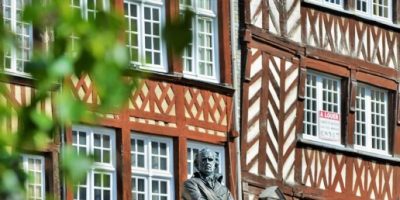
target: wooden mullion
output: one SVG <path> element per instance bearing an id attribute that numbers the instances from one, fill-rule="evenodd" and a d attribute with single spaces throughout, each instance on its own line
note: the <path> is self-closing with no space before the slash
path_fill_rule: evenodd
<path id="1" fill-rule="evenodd" d="M 220 77 L 221 83 L 228 85 L 232 85 L 232 74 L 231 51 L 230 40 L 230 5 L 230 1 L 225 0 L 223 1 L 218 1 L 218 33 L 219 33 L 218 37 L 219 55 Z"/>
<path id="2" fill-rule="evenodd" d="M 388 114 L 388 139 L 388 151 L 391 155 L 392 154 L 395 152 L 394 144 L 395 144 L 394 138 L 395 140 L 395 132 L 397 124 L 396 117 L 397 113 L 395 112 L 389 112 L 392 110 L 398 110 L 397 103 L 397 96 L 398 92 L 396 91 L 391 91 L 393 92 L 388 92 L 388 106 L 387 110 Z"/>
<path id="3" fill-rule="evenodd" d="M 242 194 L 237 194 L 237 179 L 236 170 L 237 172 L 236 161 L 237 163 L 235 152 L 236 154 L 236 148 L 235 143 L 233 138 L 230 138 L 230 140 L 228 140 L 226 148 L 225 148 L 227 153 L 226 154 L 225 163 L 229 163 L 226 165 L 225 164 L 226 171 L 225 180 L 227 180 L 227 186 L 232 194 L 234 198 L 234 199 L 238 199 L 237 196 Z"/>
<path id="4" fill-rule="evenodd" d="M 182 57 L 174 52 L 168 46 L 167 48 L 168 68 L 170 73 L 180 74 L 180 76 L 183 72 L 183 62 Z M 167 24 L 177 20 L 179 20 L 179 12 L 180 14 L 179 5 L 179 0 L 172 0 L 164 2 L 166 3 L 165 10 L 166 8 L 166 18 Z"/>
<path id="5" fill-rule="evenodd" d="M 348 137 L 350 141 L 352 141 L 353 135 L 353 133 L 349 131 L 349 121 L 351 124 L 351 121 L 347 120 L 350 118 L 348 118 L 350 114 L 349 111 L 349 88 L 348 79 L 342 79 L 341 84 L 341 95 L 342 93 L 341 100 L 342 104 L 341 111 L 341 116 L 342 116 L 340 120 L 341 120 L 341 144 L 346 144 Z"/>
<path id="6" fill-rule="evenodd" d="M 306 99 L 305 98 L 305 88 L 306 84 L 307 72 L 306 68 L 303 66 L 301 66 L 299 72 L 299 81 L 298 85 L 299 83 L 298 92 L 298 98 L 302 100 Z"/>
<path id="7" fill-rule="evenodd" d="M 267 122 L 269 114 L 268 109 L 268 95 L 269 91 L 268 90 L 268 78 L 269 80 L 268 71 L 269 65 L 270 55 L 267 54 L 263 52 L 261 56 L 262 56 L 262 86 L 263 90 L 261 90 L 260 104 L 260 115 L 259 113 L 260 122 Z M 267 130 L 267 123 L 260 123 L 259 128 L 260 135 L 259 140 L 259 153 L 260 151 L 258 158 L 259 158 L 258 167 L 258 173 L 261 175 L 265 175 L 267 155 L 265 150 L 267 146 L 267 141 L 268 137 Z"/>
<path id="8" fill-rule="evenodd" d="M 395 24 L 399 24 L 400 22 L 400 0 L 393 0 L 393 6 L 392 4 L 393 10 L 393 21 Z"/>
<path id="9" fill-rule="evenodd" d="M 72 185 L 67 182 L 65 182 L 65 196 L 66 200 L 73 200 L 73 185 Z M 72 145 L 73 138 L 72 137 L 72 127 L 66 127 L 65 130 L 65 141 L 67 145 Z"/>
<path id="10" fill-rule="evenodd" d="M 400 84 L 398 84 L 398 88 L 395 94 L 394 99 L 395 108 L 396 112 L 393 113 L 393 119 L 395 123 L 393 129 L 393 154 L 398 156 L 399 154 L 400 156 L 400 130 L 399 126 L 400 122 L 400 110 L 399 112 L 400 104 Z M 388 112 L 390 113 L 390 109 Z"/>
<path id="11" fill-rule="evenodd" d="M 185 180 L 187 180 L 187 138 L 182 135 L 174 139 L 174 167 L 175 195 L 176 193 L 175 198 L 177 200 L 181 199 L 180 195 L 183 193 L 183 185 Z"/>
<path id="12" fill-rule="evenodd" d="M 130 154 L 131 150 L 131 145 L 130 140 L 131 142 L 130 130 L 127 126 L 123 126 L 122 129 L 117 129 L 116 135 L 117 167 L 117 191 L 118 199 L 127 200 L 131 200 L 131 178 L 132 174 L 131 169 L 131 158 Z"/>

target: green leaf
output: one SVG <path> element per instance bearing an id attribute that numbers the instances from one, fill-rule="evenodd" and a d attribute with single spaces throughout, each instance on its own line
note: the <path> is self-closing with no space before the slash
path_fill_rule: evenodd
<path id="1" fill-rule="evenodd" d="M 72 146 L 66 146 L 62 149 L 61 154 L 61 170 L 65 176 L 67 183 L 74 185 L 78 183 L 84 179 L 87 173 L 91 168 L 93 161 L 93 160 L 86 156 L 78 154 L 74 149 Z"/>
<path id="2" fill-rule="evenodd" d="M 184 14 L 178 18 L 173 20 L 172 21 L 167 23 L 163 30 L 163 39 L 164 39 L 166 43 L 168 48 L 179 55 L 183 52 L 184 48 L 192 41 L 192 32 L 190 29 L 192 25 L 192 22 L 194 14 L 193 12 L 189 10 L 185 10 Z"/>

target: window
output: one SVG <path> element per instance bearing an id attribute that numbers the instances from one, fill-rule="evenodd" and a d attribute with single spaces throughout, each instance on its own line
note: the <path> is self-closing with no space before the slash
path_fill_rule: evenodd
<path id="1" fill-rule="evenodd" d="M 193 173 L 198 171 L 197 170 L 194 165 L 194 160 L 196 155 L 200 150 L 204 148 L 208 148 L 217 153 L 219 164 L 218 168 L 217 169 L 217 173 L 219 173 L 223 175 L 223 183 L 225 180 L 225 154 L 224 147 L 215 145 L 208 144 L 197 142 L 189 141 L 187 145 L 187 168 L 188 178 L 192 177 Z"/>
<path id="2" fill-rule="evenodd" d="M 110 6 L 109 4 L 109 0 L 70 0 L 70 5 L 72 9 L 81 14 L 82 18 L 88 20 L 94 20 L 99 9 L 106 10 L 108 10 Z M 76 45 L 79 41 L 79 37 L 75 35 L 71 34 L 71 48 L 72 52 L 76 51 Z"/>
<path id="3" fill-rule="evenodd" d="M 336 144 L 340 143 L 340 131 L 341 127 L 340 118 L 340 80 L 335 77 L 315 72 L 307 71 L 304 111 L 304 137 L 312 139 L 316 139 Z"/>
<path id="4" fill-rule="evenodd" d="M 356 10 L 357 12 L 368 16 L 375 17 L 386 20 L 390 20 L 391 18 L 391 8 L 392 10 L 391 0 L 356 0 Z"/>
<path id="5" fill-rule="evenodd" d="M 86 155 L 93 154 L 94 160 L 93 168 L 87 173 L 86 179 L 74 187 L 74 200 L 87 199 L 116 199 L 116 161 L 115 138 L 115 131 L 110 129 L 77 125 L 73 127 L 72 135 L 73 137 L 73 145 L 78 153 Z"/>
<path id="6" fill-rule="evenodd" d="M 199 1 L 185 0 L 180 0 L 180 6 L 181 14 L 186 9 L 194 10 L 195 16 L 193 20 L 191 29 L 193 34 L 193 40 L 184 51 L 182 56 L 183 64 L 183 71 L 186 76 L 216 82 L 218 81 L 217 58 L 218 53 L 217 51 L 218 47 L 217 43 L 218 39 L 217 26 L 217 0 L 203 0 Z"/>
<path id="7" fill-rule="evenodd" d="M 325 4 L 330 5 L 337 6 L 341 6 L 342 4 L 342 0 L 323 0 Z"/>
<path id="8" fill-rule="evenodd" d="M 354 136 L 355 138 L 355 147 L 361 149 L 381 153 L 388 153 L 388 124 L 387 91 L 370 86 L 362 84 L 360 84 L 357 89 L 356 104 L 356 123 Z"/>
<path id="9" fill-rule="evenodd" d="M 23 166 L 24 171 L 28 174 L 29 178 L 26 184 L 27 192 L 27 199 L 38 200 L 44 200 L 45 198 L 45 177 L 44 158 L 43 156 L 31 155 L 26 155 L 26 154 L 22 156 Z"/>
<path id="10" fill-rule="evenodd" d="M 15 33 L 17 43 L 15 47 L 10 49 L 5 50 L 4 55 L 3 66 L 5 71 L 21 75 L 27 75 L 25 68 L 25 65 L 31 58 L 33 42 L 33 36 L 32 25 L 28 23 L 22 21 L 22 10 L 26 4 L 30 3 L 30 0 L 17 0 L 19 1 L 11 0 L 2 0 L 3 20 L 5 27 L 9 29 Z"/>
<path id="11" fill-rule="evenodd" d="M 325 6 L 326 7 L 331 7 L 335 9 L 335 10 L 340 9 L 338 10 L 343 10 L 343 6 L 344 2 L 343 0 L 307 0 L 305 1 L 309 2 Z"/>
<path id="12" fill-rule="evenodd" d="M 109 6 L 109 1 L 107 0 L 70 0 L 70 4 L 73 9 L 76 10 L 81 13 L 83 18 L 89 20 L 94 20 L 99 9 L 106 10 L 108 10 Z"/>
<path id="13" fill-rule="evenodd" d="M 160 0 L 125 0 L 124 5 L 126 24 L 127 27 L 125 32 L 126 45 L 130 55 L 130 60 L 132 65 L 147 69 L 159 71 L 166 71 L 166 51 L 165 51 L 161 36 L 161 30 L 164 18 L 164 1 Z"/>
<path id="14" fill-rule="evenodd" d="M 161 200 L 174 199 L 173 192 L 173 171 L 172 140 L 170 139 L 160 137 L 148 136 L 137 134 L 132 134 L 131 140 L 132 182 L 132 199 L 157 199 Z"/>

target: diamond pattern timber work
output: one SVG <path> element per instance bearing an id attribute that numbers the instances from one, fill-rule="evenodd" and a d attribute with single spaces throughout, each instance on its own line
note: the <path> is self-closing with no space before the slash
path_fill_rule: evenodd
<path id="1" fill-rule="evenodd" d="M 193 122 L 198 121 L 206 123 L 215 124 L 221 126 L 227 126 L 227 97 L 220 94 L 194 88 L 188 87 L 184 87 L 185 109 L 185 117 Z"/>
<path id="2" fill-rule="evenodd" d="M 150 80 L 142 80 L 140 85 L 138 89 L 134 91 L 132 96 L 129 102 L 129 108 L 136 111 L 136 113 L 140 113 L 138 111 L 163 115 L 171 116 L 175 116 L 175 95 L 173 90 L 172 85 L 164 82 L 158 82 Z"/>
<path id="3" fill-rule="evenodd" d="M 128 121 L 143 124 L 158 126 L 161 124 L 177 124 L 178 115 L 182 115 L 182 118 L 187 118 L 185 128 L 190 131 L 201 133 L 201 130 L 207 130 L 206 133 L 220 136 L 225 135 L 228 128 L 228 114 L 230 102 L 228 96 L 218 93 L 191 87 L 187 87 L 166 82 L 148 79 L 139 80 L 140 84 L 132 94 L 128 102 Z M 89 104 L 99 104 L 100 102 L 89 76 L 84 75 L 79 78 L 75 77 L 67 78 L 67 83 L 72 85 L 74 89 L 74 96 Z M 108 119 L 121 120 L 120 116 L 110 113 L 98 116 Z M 177 113 L 176 106 L 177 98 L 180 98 L 184 108 L 181 113 Z M 178 97 L 177 91 L 182 91 Z M 197 127 L 191 129 L 188 127 Z"/>
<path id="4" fill-rule="evenodd" d="M 93 88 L 92 80 L 90 79 L 89 75 L 84 74 L 80 77 L 72 76 L 68 79 L 66 80 L 73 86 L 74 90 L 74 95 L 82 101 L 90 104 L 94 103 L 95 104 L 100 104 L 99 99 Z"/>
<path id="5" fill-rule="evenodd" d="M 288 183 L 294 183 L 295 140 L 296 130 L 295 123 L 297 92 L 298 66 L 289 61 L 263 53 L 255 49 L 249 50 L 249 71 L 250 81 L 246 86 L 248 91 L 243 100 L 244 106 L 248 108 L 246 113 L 242 114 L 247 118 L 247 128 L 244 132 L 245 160 L 243 164 L 251 173 L 268 177 L 268 178 L 281 179 Z"/>

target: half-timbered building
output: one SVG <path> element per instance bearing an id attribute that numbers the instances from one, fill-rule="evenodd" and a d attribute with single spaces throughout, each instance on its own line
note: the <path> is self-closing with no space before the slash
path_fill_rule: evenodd
<path id="1" fill-rule="evenodd" d="M 83 122 L 61 129 L 61 138 L 55 138 L 55 144 L 39 152 L 29 152 L 23 157 L 24 167 L 28 172 L 33 170 L 39 177 L 34 177 L 32 199 L 45 199 L 45 193 L 53 194 L 56 199 L 162 199 L 180 199 L 183 183 L 196 170 L 193 165 L 194 156 L 199 149 L 206 147 L 216 151 L 219 157 L 219 166 L 218 171 L 224 175 L 224 182 L 236 197 L 236 163 L 234 139 L 237 135 L 232 124 L 234 91 L 232 85 L 230 19 L 231 1 L 203 0 L 103 0 L 99 7 L 94 0 L 70 0 L 70 7 L 79 11 L 85 19 L 93 19 L 96 15 L 97 9 L 116 10 L 124 16 L 126 23 L 124 39 L 130 56 L 130 65 L 126 67 L 145 74 L 138 87 L 131 95 L 126 107 L 116 112 L 99 115 L 100 119 L 96 124 Z M 30 76 L 24 70 L 24 62 L 29 61 L 34 43 L 32 25 L 18 21 L 20 12 L 27 0 L 11 1 L 3 0 L 2 5 L 4 15 L 3 20 L 10 23 L 24 43 L 22 54 L 17 54 L 13 51 L 5 55 L 4 68 L 11 82 L 7 84 L 7 95 L 5 99 L 10 104 L 28 104 L 35 91 L 30 80 Z M 72 186 L 65 183 L 59 178 L 58 165 L 58 155 L 61 141 L 71 145 L 80 153 L 94 155 L 94 165 L 80 184 Z M 178 18 L 187 9 L 194 12 L 191 29 L 193 40 L 181 55 L 170 52 L 162 38 L 162 28 L 166 23 Z M 74 96 L 91 106 L 101 103 L 89 75 L 83 75 L 79 77 L 67 77 L 60 86 L 67 85 L 74 88 Z M 55 106 L 50 100 L 42 103 L 42 110 L 51 115 Z M 9 129 L 16 129 L 18 125 L 17 119 L 10 118 L 6 125 Z M 17 28 L 22 25 L 27 27 Z"/>
<path id="2" fill-rule="evenodd" d="M 241 160 L 243 195 L 244 199 L 257 199 L 264 189 L 271 186 L 277 186 L 288 199 L 398 199 L 400 195 L 399 185 L 400 177 L 400 138 L 398 102 L 399 98 L 400 14 L 400 0 L 379 1 L 371 0 L 283 0 L 279 1 L 247 0 L 241 1 L 242 53 L 242 71 Z"/>
<path id="3" fill-rule="evenodd" d="M 214 150 L 218 153 L 220 163 L 218 171 L 224 175 L 224 182 L 234 194 L 236 190 L 235 147 L 233 140 L 235 133 L 232 126 L 233 94 L 231 71 L 231 55 L 229 27 L 230 15 L 230 1 L 202 0 L 110 0 L 110 7 L 121 11 L 126 19 L 125 42 L 130 55 L 130 68 L 147 75 L 140 82 L 140 86 L 133 92 L 126 107 L 119 112 L 106 114 L 98 124 L 77 124 L 66 129 L 66 142 L 84 151 L 101 153 L 102 157 L 88 174 L 86 181 L 73 187 L 66 187 L 66 199 L 92 199 L 99 194 L 104 199 L 180 199 L 183 183 L 195 170 L 193 163 L 194 156 L 199 149 L 207 147 Z M 193 40 L 180 56 L 169 51 L 162 38 L 162 28 L 167 22 L 178 18 L 186 8 L 194 12 L 191 29 Z M 75 87 L 75 96 L 91 105 L 100 103 L 88 76 L 70 78 L 65 82 Z M 82 10 L 83 14 L 90 15 L 89 0 L 72 1 L 71 6 Z M 103 181 L 98 186 L 96 179 Z"/>

